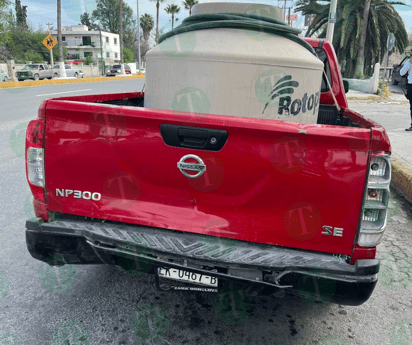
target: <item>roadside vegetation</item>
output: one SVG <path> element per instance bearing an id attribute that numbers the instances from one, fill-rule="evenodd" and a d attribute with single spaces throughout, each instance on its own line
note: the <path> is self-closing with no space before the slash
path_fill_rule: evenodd
<path id="1" fill-rule="evenodd" d="M 377 63 L 382 63 L 386 53 L 386 44 L 389 33 L 393 33 L 396 39 L 395 44 L 397 51 L 403 53 L 408 44 L 408 37 L 403 20 L 393 6 L 398 5 L 406 5 L 402 2 L 382 0 L 349 0 L 345 1 L 337 1 L 336 22 L 334 29 L 333 44 L 341 69 L 342 75 L 347 78 L 359 78 L 370 77 L 373 72 L 373 66 Z M 307 37 L 326 37 L 326 32 L 329 14 L 330 0 L 326 0 L 319 3 L 313 0 L 298 0 L 295 12 L 302 12 L 302 14 L 311 16 L 311 23 L 306 34 Z"/>

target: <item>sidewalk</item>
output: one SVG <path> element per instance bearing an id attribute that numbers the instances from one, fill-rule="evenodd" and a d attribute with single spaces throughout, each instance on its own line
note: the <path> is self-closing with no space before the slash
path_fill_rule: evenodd
<path id="1" fill-rule="evenodd" d="M 405 130 L 409 125 L 409 119 L 404 116 L 409 116 L 409 101 L 406 99 L 402 90 L 405 86 L 393 85 L 388 85 L 392 95 L 387 98 L 380 98 L 378 95 L 368 94 L 358 91 L 350 90 L 346 95 L 349 102 L 359 100 L 363 100 L 368 103 L 369 115 L 368 117 L 368 111 L 356 110 L 358 104 L 353 104 L 352 108 L 362 114 L 384 127 L 388 134 L 392 148 L 392 180 L 391 185 L 397 192 L 405 197 L 405 199 L 412 203 L 412 132 L 406 132 Z M 402 123 L 400 125 L 400 118 Z M 368 100 L 373 102 L 367 102 Z"/>

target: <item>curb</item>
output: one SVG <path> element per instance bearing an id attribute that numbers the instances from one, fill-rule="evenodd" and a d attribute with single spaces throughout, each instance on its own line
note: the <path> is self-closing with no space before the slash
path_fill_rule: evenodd
<path id="1" fill-rule="evenodd" d="M 392 153 L 391 157 L 392 165 L 392 174 L 391 187 L 397 192 L 403 196 L 408 202 L 412 203 L 412 165 L 396 154 Z"/>
<path id="2" fill-rule="evenodd" d="M 131 79 L 140 79 L 145 77 L 145 75 L 139 73 L 139 74 L 134 76 L 120 77 L 99 77 L 89 78 L 67 79 L 54 79 L 50 80 L 48 79 L 36 81 L 33 80 L 20 82 L 14 82 L 0 83 L 0 89 L 4 88 L 25 87 L 38 86 L 53 85 L 64 84 L 77 83 L 94 82 L 107 81 Z"/>

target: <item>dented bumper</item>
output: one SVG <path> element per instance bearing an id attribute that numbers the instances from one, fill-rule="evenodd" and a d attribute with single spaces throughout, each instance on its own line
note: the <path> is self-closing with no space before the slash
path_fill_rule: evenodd
<path id="1" fill-rule="evenodd" d="M 235 283 L 244 286 L 248 286 L 258 294 L 275 295 L 284 290 L 316 302 L 329 302 L 350 305 L 360 305 L 369 298 L 377 282 L 376 274 L 379 270 L 379 259 L 358 260 L 355 265 L 351 265 L 341 258 L 325 253 L 312 252 L 256 243 L 226 239 L 211 236 L 112 222 L 103 222 L 99 220 L 86 220 L 82 217 L 68 216 L 62 215 L 59 219 L 49 223 L 43 223 L 41 219 L 35 218 L 26 221 L 26 239 L 28 250 L 33 257 L 52 265 L 75 264 L 105 264 L 116 265 L 128 270 L 135 270 L 151 274 L 156 273 L 158 267 L 170 267 L 207 275 L 218 278 L 221 287 Z"/>

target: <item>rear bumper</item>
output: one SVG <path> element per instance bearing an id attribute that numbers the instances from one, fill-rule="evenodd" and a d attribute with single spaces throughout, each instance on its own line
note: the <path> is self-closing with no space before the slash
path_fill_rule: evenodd
<path id="1" fill-rule="evenodd" d="M 236 281 L 236 284 L 253 285 L 266 294 L 275 294 L 285 289 L 304 298 L 349 305 L 360 305 L 369 298 L 377 282 L 376 275 L 379 270 L 379 260 L 358 260 L 355 265 L 350 265 L 340 258 L 329 254 L 311 252 L 255 243 L 225 239 L 209 236 L 114 222 L 90 221 L 80 217 L 66 216 L 50 223 L 43 223 L 38 217 L 26 221 L 26 238 L 28 250 L 33 257 L 51 265 L 72 264 L 98 264 L 102 263 L 124 267 L 130 267 L 130 262 L 139 263 L 133 266 L 134 271 L 137 267 L 147 273 L 155 273 L 158 267 L 170 267 L 217 277 L 221 283 Z M 61 255 L 65 259 L 56 261 L 56 254 Z"/>

